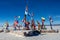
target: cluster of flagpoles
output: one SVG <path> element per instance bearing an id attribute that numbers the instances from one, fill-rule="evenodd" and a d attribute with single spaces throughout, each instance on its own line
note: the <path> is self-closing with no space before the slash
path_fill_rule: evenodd
<path id="1" fill-rule="evenodd" d="M 28 5 L 26 5 L 26 7 L 24 17 L 23 21 L 25 25 L 25 27 L 30 24 L 29 23 L 27 20 L 27 16 L 30 16 L 31 17 L 31 21 L 33 24 L 34 25 L 35 25 L 33 17 L 34 15 L 34 13 L 30 14 L 28 11 Z M 18 20 L 20 17 L 21 16 L 15 16 L 15 20 L 14 24 L 17 25 L 19 23 Z M 42 25 L 41 29 L 45 28 L 44 27 L 45 18 L 43 17 L 41 17 L 42 21 Z M 49 18 L 51 29 L 53 29 L 52 26 L 52 22 L 53 22 L 51 17 L 49 15 Z M 39 22 L 36 23 L 41 24 Z"/>

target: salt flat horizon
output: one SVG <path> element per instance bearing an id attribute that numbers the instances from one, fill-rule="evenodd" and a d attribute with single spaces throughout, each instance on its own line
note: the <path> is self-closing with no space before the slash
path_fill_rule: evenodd
<path id="1" fill-rule="evenodd" d="M 55 30 L 60 30 L 60 26 L 53 26 L 51 27 Z M 48 29 L 46 30 L 51 30 L 50 26 L 44 26 Z M 14 29 L 13 26 L 10 26 L 9 29 Z M 0 27 L 0 29 L 3 29 L 5 27 Z M 24 25 L 23 27 L 20 28 L 23 29 Z M 38 28 L 38 26 L 35 27 Z"/>

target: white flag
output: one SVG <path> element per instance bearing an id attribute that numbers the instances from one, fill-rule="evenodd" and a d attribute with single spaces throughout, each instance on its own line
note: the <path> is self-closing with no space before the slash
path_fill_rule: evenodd
<path id="1" fill-rule="evenodd" d="M 25 11 L 25 15 L 28 15 L 28 13 L 29 12 Z"/>

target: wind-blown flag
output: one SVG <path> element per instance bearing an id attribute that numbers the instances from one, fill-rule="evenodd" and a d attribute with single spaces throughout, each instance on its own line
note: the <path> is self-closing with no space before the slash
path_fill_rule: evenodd
<path id="1" fill-rule="evenodd" d="M 20 18 L 20 16 L 14 16 L 14 18 Z"/>
<path id="2" fill-rule="evenodd" d="M 25 15 L 28 15 L 28 13 L 29 12 L 25 11 Z"/>
<path id="3" fill-rule="evenodd" d="M 20 18 L 20 16 L 17 17 Z"/>
<path id="4" fill-rule="evenodd" d="M 45 18 L 43 17 L 40 18 L 43 20 L 45 20 Z"/>
<path id="5" fill-rule="evenodd" d="M 30 12 L 29 14 L 28 12 L 28 16 L 31 16 Z"/>
<path id="6" fill-rule="evenodd" d="M 50 15 L 49 18 L 50 22 L 53 22 L 52 17 Z"/>
<path id="7" fill-rule="evenodd" d="M 28 15 L 28 6 L 26 6 L 25 13 L 25 15 Z"/>
<path id="8" fill-rule="evenodd" d="M 19 23 L 18 20 L 15 20 L 14 24 L 17 25 Z"/>
<path id="9" fill-rule="evenodd" d="M 29 12 L 28 15 L 29 16 L 33 17 L 34 15 L 34 13 L 30 14 Z"/>

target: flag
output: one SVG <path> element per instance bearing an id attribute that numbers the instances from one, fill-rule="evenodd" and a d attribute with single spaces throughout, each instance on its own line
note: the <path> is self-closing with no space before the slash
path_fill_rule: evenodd
<path id="1" fill-rule="evenodd" d="M 17 25 L 19 23 L 18 20 L 15 20 L 14 24 Z"/>
<path id="2" fill-rule="evenodd" d="M 14 18 L 17 18 L 17 16 L 14 16 Z"/>
<path id="3" fill-rule="evenodd" d="M 43 17 L 40 18 L 43 20 L 45 20 L 45 18 Z"/>
<path id="4" fill-rule="evenodd" d="M 29 14 L 28 12 L 28 16 L 31 16 L 30 12 Z"/>
<path id="5" fill-rule="evenodd" d="M 28 15 L 28 13 L 29 12 L 25 11 L 25 15 Z"/>
<path id="6" fill-rule="evenodd" d="M 20 18 L 20 16 L 17 17 Z"/>
<path id="7" fill-rule="evenodd" d="M 20 16 L 14 16 L 15 19 L 20 18 Z"/>
<path id="8" fill-rule="evenodd" d="M 26 6 L 25 13 L 25 15 L 28 15 L 28 6 Z"/>
<path id="9" fill-rule="evenodd" d="M 33 17 L 34 15 L 34 13 L 30 14 L 29 12 L 28 15 L 29 16 Z"/>
<path id="10" fill-rule="evenodd" d="M 53 22 L 52 17 L 50 15 L 49 18 L 50 22 Z"/>

